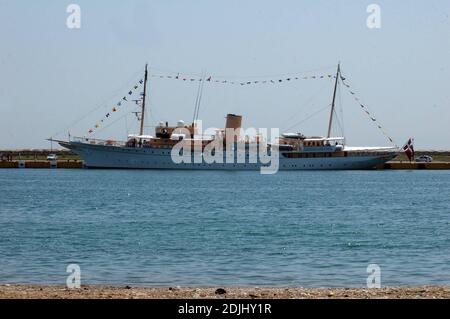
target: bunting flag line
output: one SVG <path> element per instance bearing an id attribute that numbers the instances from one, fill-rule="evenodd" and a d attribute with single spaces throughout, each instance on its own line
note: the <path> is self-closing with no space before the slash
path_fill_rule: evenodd
<path id="1" fill-rule="evenodd" d="M 336 76 L 329 74 L 302 76 L 301 75 L 274 79 L 252 80 L 242 81 L 226 79 L 216 79 L 211 75 L 206 78 L 203 78 L 195 76 L 182 76 L 179 72 L 175 75 L 151 75 L 153 78 L 170 79 L 193 82 L 196 81 L 204 81 L 214 83 L 226 84 L 244 86 L 262 84 L 277 84 L 300 80 L 317 79 L 335 79 Z M 389 139 L 389 141 L 397 146 L 391 137 L 386 132 L 383 128 L 360 101 L 360 99 L 355 92 L 347 82 L 345 78 L 341 75 L 340 79 L 345 87 L 347 87 L 350 94 L 365 112 L 370 119 L 370 120 L 374 122 L 379 130 Z M 133 102 L 137 104 L 141 101 L 136 99 L 129 101 L 125 95 L 100 121 L 95 124 L 94 128 L 89 129 L 87 133 L 91 134 L 95 132 L 95 129 L 100 128 L 101 125 L 98 123 L 103 123 L 105 120 L 110 118 L 111 114 L 117 112 L 124 102 Z M 139 89 L 144 82 L 141 78 L 136 85 L 132 86 L 132 89 L 128 91 L 128 95 L 132 96 L 134 92 Z M 142 93 L 139 94 L 142 98 Z"/>
<path id="2" fill-rule="evenodd" d="M 92 134 L 97 130 L 95 129 L 99 129 L 104 122 L 111 117 L 112 113 L 115 113 L 119 111 L 119 108 L 124 104 L 122 103 L 130 102 L 127 97 L 126 95 L 112 107 L 111 108 L 109 112 L 105 114 L 103 118 L 94 125 L 94 127 L 89 129 L 87 133 Z M 141 86 L 144 82 L 144 81 L 145 80 L 141 79 L 136 84 L 131 87 L 133 88 L 128 91 L 128 95 L 132 96 Z M 134 99 L 133 101 L 133 105 L 138 104 L 139 100 Z M 139 95 L 142 96 L 141 92 Z"/>
<path id="3" fill-rule="evenodd" d="M 399 146 L 393 141 L 391 137 L 372 114 L 369 111 L 365 105 L 360 102 L 361 99 L 358 97 L 354 90 L 352 90 L 350 85 L 344 81 L 347 79 L 342 76 L 340 78 L 344 86 L 348 88 L 348 91 L 361 108 L 367 115 L 372 122 L 374 122 L 377 127 L 386 138 L 397 147 Z"/>
<path id="4" fill-rule="evenodd" d="M 265 84 L 269 83 L 273 84 L 278 83 L 289 82 L 298 80 L 319 79 L 332 79 L 336 77 L 331 74 L 316 75 L 308 76 L 298 76 L 279 78 L 274 79 L 254 80 L 238 80 L 224 79 L 221 77 L 218 79 L 216 79 L 211 75 L 206 78 L 202 78 L 197 76 L 190 76 L 188 75 L 184 76 L 180 76 L 180 72 L 175 75 L 170 75 L 168 74 L 164 75 L 160 75 L 154 74 L 150 76 L 154 78 L 167 79 L 172 79 L 177 80 L 194 82 L 195 81 L 199 82 L 204 81 L 212 83 L 228 84 L 233 85 L 238 85 L 242 86 L 260 84 Z"/>
<path id="5" fill-rule="evenodd" d="M 203 81 L 211 83 L 225 84 L 241 86 L 264 84 L 278 84 L 300 80 L 317 79 L 333 79 L 336 77 L 331 74 L 314 75 L 304 76 L 306 75 L 301 75 L 258 80 L 237 80 L 225 79 L 222 77 L 214 78 L 213 74 L 205 78 L 196 76 L 184 75 L 180 73 L 174 74 L 152 74 L 151 78 L 169 79 L 187 82 L 199 82 Z M 128 94 L 124 95 L 121 100 L 116 103 L 105 116 L 96 123 L 93 128 L 88 129 L 88 134 L 93 134 L 107 119 L 111 118 L 112 113 L 118 112 L 122 105 L 132 102 L 135 105 L 139 105 L 139 100 L 129 98 L 128 96 L 132 96 L 135 91 L 139 89 L 145 80 L 141 78 L 128 92 Z M 142 98 L 143 93 L 140 93 L 140 97 Z"/>

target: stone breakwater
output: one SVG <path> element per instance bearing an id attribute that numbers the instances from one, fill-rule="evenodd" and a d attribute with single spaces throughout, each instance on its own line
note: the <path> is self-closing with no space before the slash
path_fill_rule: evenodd
<path id="1" fill-rule="evenodd" d="M 84 168 L 84 161 L 76 154 L 68 150 L 52 150 L 44 149 L 40 150 L 30 149 L 24 150 L 0 150 L 0 169 L 3 168 Z M 392 161 L 378 166 L 377 169 L 441 169 L 445 170 L 450 169 L 450 151 L 417 151 L 415 156 L 426 155 L 433 155 L 434 161 L 430 163 L 409 162 L 404 154 L 400 154 Z M 53 161 L 48 161 L 46 157 L 50 154 L 55 154 L 58 159 Z"/>
<path id="2" fill-rule="evenodd" d="M 79 168 L 83 168 L 84 164 L 82 160 L 62 160 L 50 161 L 40 160 L 36 161 L 32 160 L 20 160 L 16 161 L 0 161 L 0 168 L 32 168 L 36 169 L 39 168 L 43 169 L 58 168 L 65 168 L 70 169 Z"/>
<path id="3" fill-rule="evenodd" d="M 0 169 L 4 168 L 48 168 L 46 169 L 55 168 L 68 168 L 66 169 L 84 168 L 84 162 L 81 160 L 64 160 L 50 161 L 40 160 L 36 161 L 32 160 L 20 160 L 18 161 L 0 161 Z M 450 170 L 450 162 L 433 162 L 429 163 L 407 162 L 401 162 L 393 161 L 378 166 L 377 169 L 400 169 L 409 170 L 413 169 L 446 170 Z"/>

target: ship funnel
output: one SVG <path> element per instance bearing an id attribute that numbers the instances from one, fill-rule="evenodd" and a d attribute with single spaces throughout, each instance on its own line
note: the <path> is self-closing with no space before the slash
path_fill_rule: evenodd
<path id="1" fill-rule="evenodd" d="M 231 128 L 235 130 L 236 139 L 239 140 L 240 136 L 240 130 L 239 130 L 241 127 L 242 117 L 241 115 L 231 114 L 227 114 L 226 121 L 225 129 L 227 129 Z"/>

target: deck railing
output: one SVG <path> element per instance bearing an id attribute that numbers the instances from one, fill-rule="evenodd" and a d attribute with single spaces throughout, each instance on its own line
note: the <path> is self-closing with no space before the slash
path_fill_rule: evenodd
<path id="1" fill-rule="evenodd" d="M 90 138 L 82 137 L 74 137 L 70 139 L 72 140 L 70 141 L 77 142 L 87 144 L 95 145 L 110 146 L 116 146 L 121 147 L 126 146 L 126 142 L 122 141 L 118 141 L 110 139 L 108 140 Z"/>

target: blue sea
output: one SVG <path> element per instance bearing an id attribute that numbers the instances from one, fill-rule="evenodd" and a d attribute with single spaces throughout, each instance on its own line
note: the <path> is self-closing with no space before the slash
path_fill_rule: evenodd
<path id="1" fill-rule="evenodd" d="M 343 287 L 362 287 L 366 286 L 368 264 L 378 264 L 381 270 L 381 285 L 450 285 L 450 171 L 283 171 L 273 175 L 261 175 L 257 172 L 126 170 L 64 170 L 2 169 L 0 173 L 0 283 L 66 284 L 66 266 L 73 263 L 80 265 L 82 284 L 161 286 L 187 285 Z"/>

